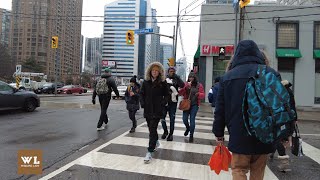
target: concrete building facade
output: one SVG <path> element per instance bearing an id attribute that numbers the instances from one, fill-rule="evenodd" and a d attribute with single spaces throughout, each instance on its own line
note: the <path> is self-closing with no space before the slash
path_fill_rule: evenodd
<path id="1" fill-rule="evenodd" d="M 73 80 L 79 79 L 80 69 L 80 62 L 81 24 L 82 9 L 83 1 L 81 0 L 66 1 L 58 0 L 12 0 L 12 17 L 10 45 L 11 54 L 15 64 L 21 64 L 30 58 L 33 58 L 37 63 L 43 67 L 43 72 L 48 75 L 49 80 L 53 80 L 56 73 L 58 80 L 64 81 L 67 75 L 69 76 L 73 76 Z M 51 36 L 58 36 L 59 40 L 57 49 L 51 49 Z M 54 17 L 62 17 L 60 18 L 52 18 Z"/>
<path id="2" fill-rule="evenodd" d="M 320 102 L 320 21 L 319 23 L 320 16 L 316 13 L 320 10 L 313 6 L 262 6 L 246 6 L 244 19 L 241 23 L 241 30 L 239 34 L 240 39 L 249 39 L 253 40 L 258 44 L 259 48 L 267 53 L 270 61 L 270 66 L 279 71 L 283 79 L 287 79 L 292 83 L 297 105 L 300 106 L 314 106 Z M 202 14 L 211 14 L 209 13 L 222 14 L 217 18 L 213 18 L 209 16 L 202 16 L 201 20 L 206 22 L 201 22 L 200 53 L 200 58 L 198 64 L 200 81 L 205 85 L 206 94 L 210 89 L 214 78 L 223 74 L 226 64 L 233 54 L 234 48 L 235 23 L 232 5 L 202 5 Z M 222 57 L 219 53 L 221 47 L 225 48 L 225 53 Z M 224 14 L 229 11 L 231 14 Z M 214 33 L 211 32 L 214 28 Z"/>
<path id="3" fill-rule="evenodd" d="M 159 46 L 161 46 L 160 51 L 161 49 L 160 56 L 160 57 L 162 61 L 161 63 L 163 64 L 165 69 L 167 70 L 169 68 L 168 63 L 168 59 L 172 57 L 173 55 L 172 56 L 173 50 L 173 45 L 164 43 L 160 43 L 162 44 Z"/>

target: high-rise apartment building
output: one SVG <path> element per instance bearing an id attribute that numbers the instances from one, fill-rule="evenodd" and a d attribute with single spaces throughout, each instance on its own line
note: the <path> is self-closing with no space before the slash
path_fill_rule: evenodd
<path id="1" fill-rule="evenodd" d="M 162 59 L 164 67 L 167 70 L 169 68 L 168 63 L 168 59 L 172 57 L 173 55 L 172 56 L 173 50 L 173 46 L 171 44 L 161 43 L 160 48 L 161 46 L 160 51 L 160 56 Z"/>
<path id="2" fill-rule="evenodd" d="M 102 38 L 86 38 L 85 47 L 85 70 L 88 71 L 93 74 L 100 74 L 101 72 L 102 66 L 101 68 L 102 58 Z"/>
<path id="3" fill-rule="evenodd" d="M 152 27 L 147 25 L 148 18 L 151 14 L 150 0 L 119 0 L 105 5 L 104 15 L 105 19 L 104 24 L 103 45 L 102 52 L 102 59 L 104 60 L 113 61 L 117 63 L 117 68 L 112 69 L 113 75 L 123 79 L 129 80 L 133 75 L 143 76 L 145 67 L 146 55 L 149 52 L 146 43 L 148 36 L 144 35 L 135 35 L 134 40 L 134 45 L 126 45 L 126 32 L 129 30 L 134 30 L 148 28 Z"/>
<path id="4" fill-rule="evenodd" d="M 80 71 L 81 25 L 81 21 L 83 0 L 74 0 L 70 1 L 62 0 L 12 0 L 12 18 L 10 43 L 11 54 L 15 64 L 21 64 L 30 58 L 34 59 L 37 63 L 43 67 L 43 72 L 48 75 L 49 80 L 53 80 L 56 73 L 58 80 L 64 81 L 67 75 L 72 76 L 74 81 L 79 77 Z M 51 40 L 52 36 L 58 36 L 58 49 L 51 49 Z"/>
<path id="5" fill-rule="evenodd" d="M 3 9 L 0 8 L 0 43 L 7 46 L 9 43 L 10 26 L 11 18 L 10 14 L 11 12 L 9 10 Z"/>
<path id="6" fill-rule="evenodd" d="M 84 49 L 83 51 L 84 47 L 84 37 L 85 36 L 81 35 L 81 42 L 80 47 L 81 45 L 80 50 L 80 60 L 81 58 L 80 63 L 80 73 L 83 72 L 83 62 L 84 64 L 83 59 L 83 53 Z"/>

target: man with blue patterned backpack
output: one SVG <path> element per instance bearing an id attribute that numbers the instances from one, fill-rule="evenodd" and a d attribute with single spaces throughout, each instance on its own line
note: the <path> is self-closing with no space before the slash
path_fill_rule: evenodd
<path id="1" fill-rule="evenodd" d="M 237 180 L 247 179 L 246 175 L 250 170 L 250 179 L 263 180 L 268 154 L 274 152 L 274 144 L 287 130 L 286 124 L 293 121 L 294 115 L 288 103 L 289 96 L 285 88 L 282 86 L 280 74 L 273 69 L 265 65 L 264 59 L 256 43 L 251 40 L 242 40 L 237 47 L 229 70 L 220 80 L 220 84 L 215 111 L 215 120 L 213 126 L 213 132 L 215 135 L 218 143 L 223 143 L 225 127 L 226 125 L 230 135 L 228 147 L 233 154 L 231 165 L 233 178 Z"/>

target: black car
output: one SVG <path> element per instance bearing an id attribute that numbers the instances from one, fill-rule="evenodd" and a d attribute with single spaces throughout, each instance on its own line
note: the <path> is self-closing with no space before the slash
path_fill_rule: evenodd
<path id="1" fill-rule="evenodd" d="M 7 84 L 7 83 L 0 81 L 0 110 L 19 109 L 24 109 L 29 112 L 35 111 L 34 110 L 38 107 L 40 107 L 40 100 L 38 96 L 34 93 L 29 91 L 21 90 L 16 89 Z"/>
<path id="2" fill-rule="evenodd" d="M 55 84 L 53 83 L 47 83 L 45 84 L 41 87 L 36 90 L 35 93 L 40 94 L 44 93 L 49 94 L 54 94 L 55 90 Z M 63 87 L 63 84 L 58 83 L 57 85 L 57 89 Z"/>

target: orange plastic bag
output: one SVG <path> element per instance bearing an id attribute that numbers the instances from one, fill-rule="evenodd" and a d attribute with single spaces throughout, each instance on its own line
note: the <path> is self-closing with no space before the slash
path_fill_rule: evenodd
<path id="1" fill-rule="evenodd" d="M 214 170 L 216 174 L 220 175 L 221 170 L 228 171 L 229 169 L 229 165 L 231 164 L 231 160 L 232 156 L 228 149 L 222 144 L 220 144 L 215 148 L 214 152 L 211 157 L 208 163 L 209 167 L 210 165 L 211 170 Z"/>

